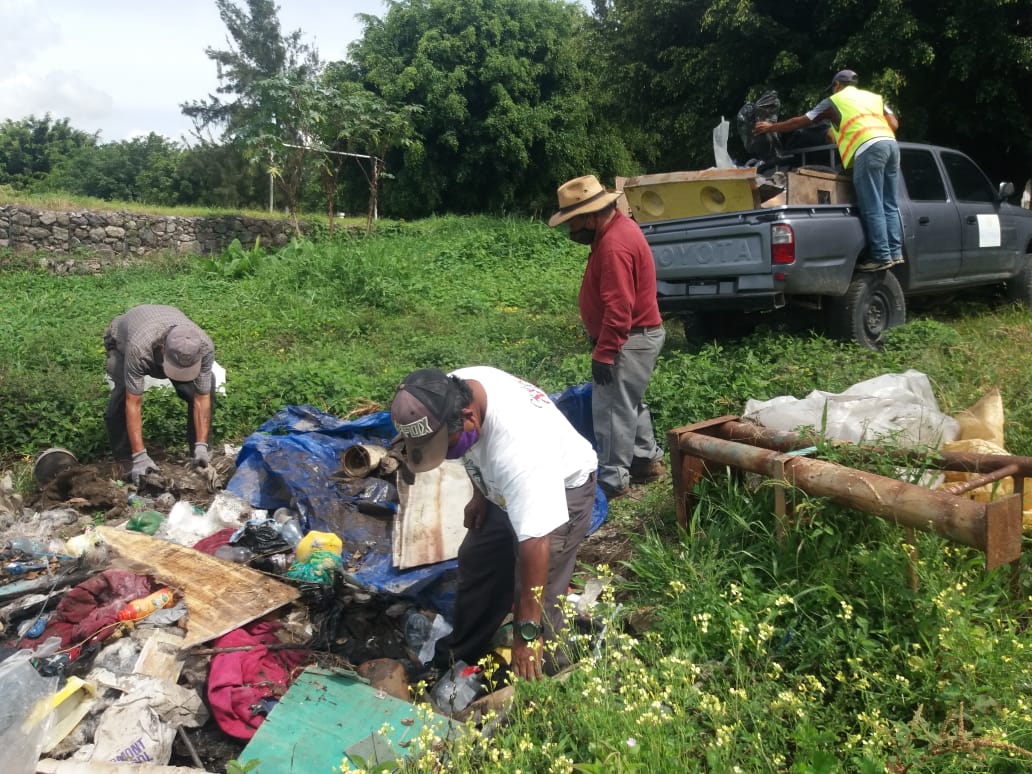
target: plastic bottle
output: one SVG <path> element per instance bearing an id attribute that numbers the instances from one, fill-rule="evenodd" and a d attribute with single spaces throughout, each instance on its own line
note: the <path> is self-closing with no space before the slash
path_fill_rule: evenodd
<path id="1" fill-rule="evenodd" d="M 159 590 L 145 597 L 131 601 L 127 606 L 118 612 L 117 617 L 119 621 L 133 621 L 141 619 L 160 609 L 172 606 L 174 599 L 173 591 L 166 587 Z"/>
<path id="2" fill-rule="evenodd" d="M 32 572 L 45 571 L 49 566 L 49 562 L 45 559 L 34 559 L 27 561 L 17 561 L 8 563 L 3 566 L 3 570 L 8 574 L 13 576 L 22 575 Z"/>
<path id="3" fill-rule="evenodd" d="M 254 557 L 253 551 L 242 545 L 225 544 L 217 548 L 214 555 L 218 558 L 229 561 L 241 564 L 245 563 Z"/>
<path id="4" fill-rule="evenodd" d="M 50 553 L 48 544 L 40 540 L 27 537 L 18 537 L 10 540 L 10 548 L 25 555 L 36 557 L 44 556 Z"/>
<path id="5" fill-rule="evenodd" d="M 406 643 L 409 647 L 415 651 L 420 651 L 430 634 L 432 625 L 430 620 L 416 609 L 410 609 L 407 614 L 404 623 L 404 635 Z"/>
<path id="6" fill-rule="evenodd" d="M 455 663 L 438 681 L 431 691 L 431 697 L 435 705 L 446 714 L 453 714 L 461 711 L 467 707 L 479 696 L 487 692 L 479 666 L 470 666 L 460 660 Z"/>
<path id="7" fill-rule="evenodd" d="M 296 547 L 303 537 L 304 533 L 297 518 L 291 518 L 279 524 L 279 531 L 282 537 L 290 544 L 292 548 Z"/>

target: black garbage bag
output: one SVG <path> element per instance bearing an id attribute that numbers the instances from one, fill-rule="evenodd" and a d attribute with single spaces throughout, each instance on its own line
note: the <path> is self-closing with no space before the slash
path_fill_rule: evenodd
<path id="1" fill-rule="evenodd" d="M 256 554 L 263 555 L 292 551 L 292 547 L 279 531 L 274 521 L 267 520 L 263 522 L 248 522 L 244 527 L 241 534 L 233 536 L 230 540 L 231 544 L 244 546 Z"/>
<path id="2" fill-rule="evenodd" d="M 736 117 L 736 121 L 740 139 L 748 154 L 755 159 L 768 160 L 775 157 L 780 149 L 780 141 L 778 135 L 774 133 L 754 136 L 753 131 L 757 121 L 776 122 L 780 108 L 780 100 L 776 91 L 770 90 L 760 95 L 758 99 L 752 102 L 746 102 L 740 109 Z"/>

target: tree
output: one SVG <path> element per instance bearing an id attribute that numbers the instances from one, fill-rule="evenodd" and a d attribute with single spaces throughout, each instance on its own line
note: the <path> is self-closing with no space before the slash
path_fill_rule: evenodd
<path id="1" fill-rule="evenodd" d="M 827 94 L 827 86 L 835 71 L 847 67 L 860 73 L 861 85 L 883 94 L 901 116 L 901 138 L 950 145 L 966 150 L 992 170 L 1009 171 L 1018 162 L 1026 172 L 1032 168 L 1032 147 L 1025 127 L 1032 104 L 1032 18 L 1020 0 L 988 3 L 965 0 L 831 0 L 821 5 L 793 0 L 595 0 L 607 80 L 619 94 L 623 119 L 636 148 L 655 171 L 699 168 L 713 164 L 710 133 L 722 115 L 731 119 L 745 101 L 772 87 L 779 92 L 785 117 L 806 111 Z M 733 142 L 732 155 L 746 161 L 741 145 Z"/>
<path id="2" fill-rule="evenodd" d="M 304 181 L 305 167 L 306 124 L 314 108 L 315 84 L 321 69 L 317 51 L 302 42 L 300 29 L 284 36 L 281 31 L 276 4 L 268 0 L 246 0 L 246 9 L 240 8 L 231 0 L 216 0 L 216 5 L 229 33 L 228 50 L 206 49 L 206 54 L 217 64 L 219 84 L 217 92 L 206 99 L 181 105 L 182 112 L 193 119 L 197 136 L 212 128 L 221 128 L 223 138 L 239 143 L 252 163 L 266 165 L 284 196 L 296 228 L 298 199 Z"/>
<path id="3" fill-rule="evenodd" d="M 109 200 L 136 201 L 169 206 L 186 203 L 183 190 L 178 169 L 184 151 L 178 144 L 156 133 L 150 133 L 147 137 L 86 147 L 58 163 L 50 175 L 35 185 L 35 190 L 60 191 Z"/>
<path id="4" fill-rule="evenodd" d="M 336 197 L 342 172 L 346 164 L 354 161 L 364 177 L 368 191 L 367 211 L 367 230 L 371 229 L 373 218 L 378 209 L 380 180 L 388 176 L 385 159 L 388 150 L 392 148 L 409 148 L 420 145 L 412 123 L 423 108 L 412 104 L 394 108 L 375 94 L 363 88 L 353 80 L 353 70 L 345 63 L 333 63 L 327 67 L 324 77 L 324 107 L 315 122 L 314 150 L 317 159 L 332 230 Z"/>
<path id="5" fill-rule="evenodd" d="M 384 193 L 395 212 L 413 217 L 439 210 L 463 212 L 498 211 L 554 206 L 556 186 L 566 179 L 591 171 L 611 173 L 632 163 L 620 139 L 610 129 L 609 117 L 594 110 L 591 100 L 595 85 L 582 39 L 588 37 L 587 16 L 580 6 L 555 0 L 400 0 L 392 3 L 384 19 L 363 14 L 364 35 L 348 52 L 364 84 L 390 104 L 423 105 L 423 112 L 412 117 L 421 142 L 388 154 L 396 176 Z"/>
<path id="6" fill-rule="evenodd" d="M 43 180 L 48 176 L 55 165 L 73 155 L 81 149 L 94 146 L 97 136 L 71 127 L 67 117 L 53 121 L 49 113 L 40 119 L 32 115 L 18 121 L 7 119 L 0 125 L 0 184 L 9 185 L 16 189 L 26 189 Z"/>

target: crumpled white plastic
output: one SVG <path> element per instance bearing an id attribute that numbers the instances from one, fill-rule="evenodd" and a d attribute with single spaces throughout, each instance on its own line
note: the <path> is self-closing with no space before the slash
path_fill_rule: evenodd
<path id="1" fill-rule="evenodd" d="M 939 449 L 944 442 L 956 440 L 961 427 L 957 421 L 939 410 L 929 379 L 925 374 L 912 369 L 900 374 L 884 374 L 856 384 L 839 394 L 816 391 L 801 399 L 783 395 L 766 401 L 749 400 L 746 404 L 744 418 L 774 430 L 789 432 L 802 430 L 819 434 L 828 439 L 855 443 L 889 442 L 900 448 L 928 447 Z"/>

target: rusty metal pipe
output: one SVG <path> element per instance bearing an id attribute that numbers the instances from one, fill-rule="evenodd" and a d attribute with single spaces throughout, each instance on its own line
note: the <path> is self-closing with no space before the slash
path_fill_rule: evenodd
<path id="1" fill-rule="evenodd" d="M 680 452 L 781 480 L 781 470 L 787 483 L 809 493 L 855 509 L 868 512 L 900 525 L 937 533 L 956 542 L 987 551 L 986 509 L 985 504 L 825 461 L 786 455 L 773 450 L 751 446 L 696 433 L 682 433 L 678 437 Z"/>
<path id="2" fill-rule="evenodd" d="M 927 465 L 936 469 L 964 472 L 989 472 L 1013 465 L 1022 476 L 1032 477 L 1032 457 L 1008 455 L 941 451 L 930 453 L 907 450 L 860 446 L 856 448 L 868 453 L 875 454 L 904 462 Z M 817 444 L 817 437 L 792 432 L 778 431 L 735 419 L 728 420 L 705 428 L 705 434 L 720 437 L 730 441 L 744 442 L 784 452 L 802 449 Z"/>
<path id="3" fill-rule="evenodd" d="M 1017 465 L 1011 465 L 996 470 L 993 472 L 965 481 L 959 482 L 950 486 L 942 487 L 941 491 L 954 495 L 960 495 L 990 483 L 1015 475 L 1019 470 Z"/>

